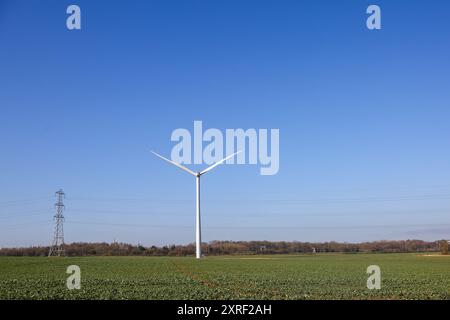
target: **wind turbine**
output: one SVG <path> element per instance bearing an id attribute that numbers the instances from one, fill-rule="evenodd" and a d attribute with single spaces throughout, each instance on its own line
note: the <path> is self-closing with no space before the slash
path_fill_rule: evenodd
<path id="1" fill-rule="evenodd" d="M 209 167 L 202 171 L 198 172 L 191 171 L 191 170 L 180 164 L 166 158 L 153 151 L 150 151 L 155 155 L 160 158 L 174 165 L 196 177 L 196 258 L 199 259 L 201 258 L 201 231 L 200 208 L 200 177 L 222 163 L 240 153 L 241 151 L 234 153 L 215 163 Z"/>

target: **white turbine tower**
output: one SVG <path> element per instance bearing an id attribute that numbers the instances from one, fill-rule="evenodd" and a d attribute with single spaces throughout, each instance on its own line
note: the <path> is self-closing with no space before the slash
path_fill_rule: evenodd
<path id="1" fill-rule="evenodd" d="M 196 177 L 196 258 L 199 259 L 201 258 L 201 231 L 200 208 L 200 177 L 222 163 L 231 158 L 237 154 L 241 152 L 241 151 L 236 152 L 217 162 L 212 165 L 204 170 L 200 172 L 194 172 L 180 164 L 166 158 L 153 151 L 152 152 L 153 154 L 162 159 L 174 165 Z"/>

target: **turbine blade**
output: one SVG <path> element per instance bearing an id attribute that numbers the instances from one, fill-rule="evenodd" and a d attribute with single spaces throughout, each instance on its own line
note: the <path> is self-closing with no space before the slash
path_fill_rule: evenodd
<path id="1" fill-rule="evenodd" d="M 215 163 L 209 167 L 204 170 L 200 172 L 200 176 L 201 175 L 211 170 L 217 166 L 221 164 L 227 160 L 231 158 L 240 153 L 241 153 L 241 151 L 237 151 L 239 152 L 234 153 L 219 161 Z"/>
<path id="2" fill-rule="evenodd" d="M 185 167 L 180 164 L 177 163 L 164 157 L 153 151 L 151 151 L 153 154 L 162 159 L 172 164 L 189 173 L 195 176 L 197 175 L 196 173 Z"/>

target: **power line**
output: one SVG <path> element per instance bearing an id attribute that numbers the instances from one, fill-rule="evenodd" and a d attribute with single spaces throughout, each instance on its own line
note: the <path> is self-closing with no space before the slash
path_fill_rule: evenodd
<path id="1" fill-rule="evenodd" d="M 432 224 L 421 224 L 398 224 L 394 225 L 390 224 L 381 224 L 373 225 L 369 224 L 365 225 L 336 226 L 287 226 L 283 225 L 279 226 L 274 225 L 268 226 L 211 226 L 205 225 L 205 229 L 310 229 L 308 228 L 317 229 L 344 229 L 367 228 L 390 228 L 407 227 L 405 228 L 414 227 L 450 227 L 450 224 L 444 224 L 440 223 Z M 90 225 L 109 226 L 120 227 L 143 228 L 167 228 L 169 229 L 192 228 L 192 225 L 156 225 L 134 224 L 109 223 L 105 222 L 77 221 L 67 221 L 67 223 L 72 224 Z"/>
<path id="2" fill-rule="evenodd" d="M 7 230 L 18 229 L 29 226 L 34 226 L 32 227 L 41 226 L 48 226 L 49 222 L 50 221 L 39 221 L 35 222 L 30 222 L 18 224 L 8 225 L 2 225 L 2 228 L 6 226 Z"/>
<path id="3" fill-rule="evenodd" d="M 309 199 L 305 198 L 289 199 L 252 199 L 248 198 L 244 199 L 214 199 L 206 200 L 206 202 L 214 202 L 231 201 L 235 202 L 239 201 L 250 202 L 254 201 L 261 202 L 270 202 L 277 203 L 288 202 L 323 203 L 346 202 L 367 202 L 390 201 L 422 200 L 450 199 L 450 194 L 445 193 L 443 194 L 433 194 L 411 195 L 403 195 L 383 197 L 382 196 L 366 197 L 344 198 L 313 198 Z M 183 199 L 169 199 L 131 198 L 96 197 L 71 197 L 70 199 L 77 201 L 107 202 L 111 202 L 115 201 L 120 202 L 132 202 L 139 201 L 157 203 L 164 203 L 168 202 L 173 203 L 189 203 L 193 200 Z M 0 207 L 4 207 L 27 204 L 32 204 L 50 198 L 48 197 L 37 198 L 24 200 L 18 200 L 0 201 Z"/>
<path id="4" fill-rule="evenodd" d="M 7 208 L 26 205 L 33 205 L 39 203 L 41 203 L 46 200 L 42 199 L 44 200 L 25 200 L 20 202 L 18 201 L 5 201 L 0 203 L 0 208 Z M 50 198 L 46 198 L 47 202 L 49 199 Z"/>
<path id="5" fill-rule="evenodd" d="M 49 199 L 51 198 L 47 196 L 45 197 L 41 197 L 29 199 L 19 200 L 12 200 L 0 201 L 0 205 L 5 204 L 16 204 L 14 203 L 22 204 L 22 203 L 42 201 L 44 199 Z"/>
<path id="6" fill-rule="evenodd" d="M 411 195 L 385 196 L 387 197 L 380 196 L 366 197 L 344 198 L 334 198 L 290 199 L 252 199 L 248 198 L 244 199 L 209 199 L 204 202 L 253 202 L 282 203 L 284 202 L 289 203 L 325 203 L 356 202 L 374 202 L 397 201 L 424 200 L 429 200 L 450 199 L 450 194 L 446 193 L 444 194 L 433 194 Z M 77 198 L 71 198 L 71 199 L 81 201 L 105 202 L 122 201 L 139 201 L 157 203 L 164 203 L 168 202 L 173 203 L 189 203 L 193 202 L 192 200 L 168 199 L 130 198 L 96 198 L 92 197 L 88 198 Z"/>
<path id="7" fill-rule="evenodd" d="M 31 213 L 24 213 L 11 215 L 5 216 L 0 216 L 0 219 L 19 218 L 25 217 L 36 216 L 46 215 L 49 213 L 33 213 L 29 212 Z"/>

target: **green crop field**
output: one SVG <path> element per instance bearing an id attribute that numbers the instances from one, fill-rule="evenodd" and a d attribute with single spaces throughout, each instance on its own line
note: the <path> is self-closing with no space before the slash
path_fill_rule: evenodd
<path id="1" fill-rule="evenodd" d="M 208 257 L 199 261 L 191 257 L 76 257 L 72 258 L 22 257 L 0 257 L 0 299 L 450 299 L 450 256 L 429 256 L 418 254 L 320 254 L 316 255 L 277 255 Z M 78 265 L 81 269 L 81 290 L 68 290 L 66 286 L 66 268 L 70 265 Z M 381 290 L 369 290 L 366 286 L 368 275 L 365 271 L 369 265 L 378 265 L 381 269 Z"/>

